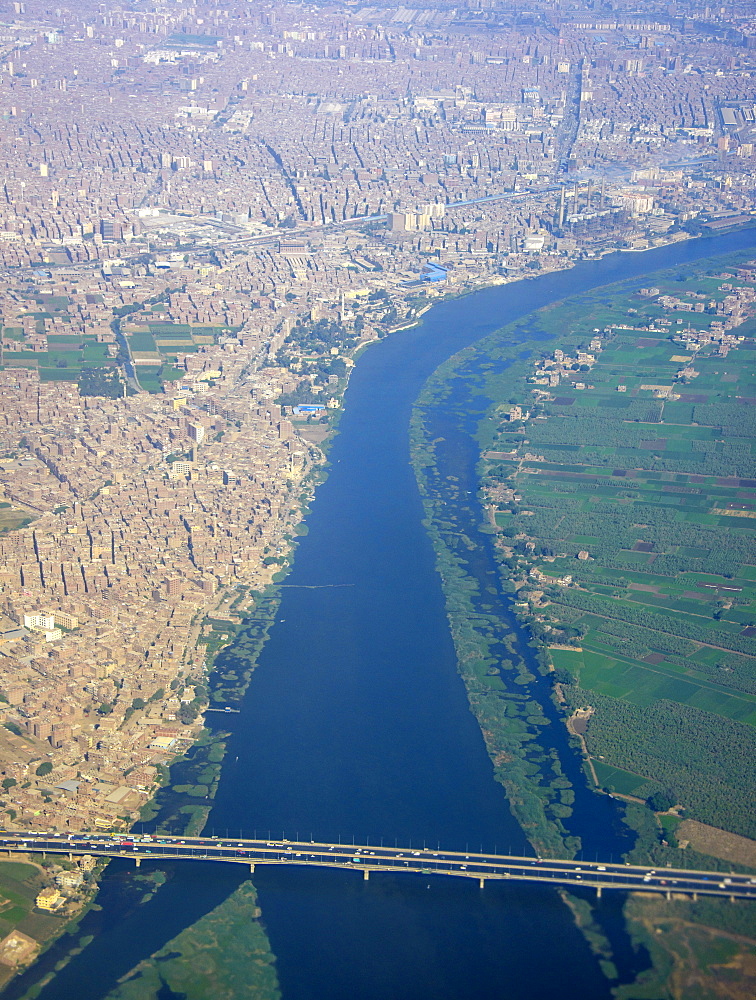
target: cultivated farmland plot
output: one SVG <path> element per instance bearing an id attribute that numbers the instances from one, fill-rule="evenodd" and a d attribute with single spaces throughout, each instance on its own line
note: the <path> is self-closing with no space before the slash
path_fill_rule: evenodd
<path id="1" fill-rule="evenodd" d="M 755 268 L 749 261 L 732 259 L 704 262 L 699 274 L 646 276 L 647 289 L 624 283 L 562 303 L 537 314 L 541 331 L 568 331 L 545 345 L 527 372 L 521 371 L 506 385 L 490 377 L 489 388 L 500 393 L 488 433 L 492 458 L 484 463 L 483 483 L 497 531 L 504 570 L 518 581 L 523 614 L 535 636 L 547 645 L 568 705 L 594 709 L 584 736 L 601 784 L 623 795 L 672 786 L 692 816 L 752 837 L 756 832 L 751 810 L 756 742 L 756 415 Z M 521 404 L 523 419 L 500 420 L 502 393 Z"/>

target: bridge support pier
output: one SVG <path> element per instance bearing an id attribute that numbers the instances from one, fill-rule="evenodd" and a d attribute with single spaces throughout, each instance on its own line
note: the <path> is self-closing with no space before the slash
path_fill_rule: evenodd
<path id="1" fill-rule="evenodd" d="M 479 880 L 479 886 L 482 890 L 483 889 L 485 885 L 485 881 L 486 881 L 484 877 L 480 877 Z"/>
<path id="2" fill-rule="evenodd" d="M 602 887 L 603 886 L 599 885 L 596 888 L 596 895 L 597 899 L 601 899 L 602 897 Z"/>
<path id="3" fill-rule="evenodd" d="M 68 858 L 70 862 L 73 862 L 74 858 L 73 853 L 71 852 L 68 853 Z"/>
<path id="4" fill-rule="evenodd" d="M 698 901 L 698 894 L 697 892 L 693 892 L 692 895 L 692 900 L 694 903 Z"/>
<path id="5" fill-rule="evenodd" d="M 255 870 L 255 863 L 250 861 L 249 866 L 250 874 L 253 874 Z"/>
<path id="6" fill-rule="evenodd" d="M 141 865 L 141 858 L 137 856 L 134 860 L 135 860 L 135 865 L 138 869 Z"/>
<path id="7" fill-rule="evenodd" d="M 366 869 L 363 869 L 363 880 L 368 881 L 370 876 L 370 871 L 368 868 L 364 868 Z"/>
<path id="8" fill-rule="evenodd" d="M 670 890 L 666 890 L 665 892 L 665 896 L 668 901 L 670 901 L 672 897 L 672 895 Z"/>

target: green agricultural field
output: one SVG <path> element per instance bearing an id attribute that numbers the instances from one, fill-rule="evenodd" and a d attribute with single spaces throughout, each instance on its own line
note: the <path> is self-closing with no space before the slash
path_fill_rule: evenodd
<path id="1" fill-rule="evenodd" d="M 181 378 L 185 375 L 185 370 L 177 368 L 172 365 L 164 365 L 161 370 L 160 374 L 160 378 L 163 382 L 168 381 L 175 381 Z"/>
<path id="2" fill-rule="evenodd" d="M 53 347 L 57 350 L 67 349 L 78 350 L 81 345 L 82 338 L 74 334 L 68 335 L 52 335 L 48 334 L 47 338 L 48 346 Z"/>
<path id="3" fill-rule="evenodd" d="M 731 331 L 746 338 L 720 351 L 715 324 L 725 317 L 716 311 L 733 289 L 752 287 L 735 276 L 735 257 L 686 268 L 684 277 L 669 271 L 646 277 L 642 284 L 687 303 L 705 302 L 705 312 L 674 310 L 655 296 L 640 295 L 640 284 L 628 282 L 553 305 L 516 325 L 559 336 L 533 355 L 548 359 L 556 346 L 572 359 L 580 348 L 596 361 L 561 370 L 558 387 L 538 385 L 536 366 L 486 378 L 493 404 L 479 436 L 488 451 L 515 453 L 481 462 L 481 490 L 490 493 L 502 554 L 502 575 L 518 583 L 523 614 L 561 678 L 572 679 L 580 698 L 596 707 L 585 736 L 595 756 L 611 748 L 598 780 L 628 794 L 653 781 L 673 780 L 685 802 L 715 823 L 719 800 L 715 782 L 704 782 L 700 793 L 680 762 L 666 764 L 672 743 L 649 741 L 645 757 L 632 752 L 633 726 L 662 706 L 678 705 L 686 728 L 722 734 L 717 754 L 728 755 L 727 732 L 735 741 L 732 751 L 750 742 L 756 722 L 756 411 L 754 317 Z M 518 424 L 504 422 L 498 404 L 519 401 L 530 418 Z M 671 338 L 687 330 L 706 334 L 698 349 Z M 746 826 L 744 806 L 720 812 L 723 827 L 730 813 L 742 830 Z M 623 739 L 612 737 L 608 719 L 623 720 Z M 513 490 L 516 500 L 497 501 L 497 489 Z M 495 336 L 485 347 L 490 357 L 497 357 Z M 727 765 L 722 772 L 734 783 L 736 769 Z M 719 277 L 729 264 L 733 277 Z"/>
<path id="4" fill-rule="evenodd" d="M 102 366 L 108 364 L 108 352 L 107 345 L 94 342 L 88 342 L 84 341 L 82 349 L 82 366 Z"/>
<path id="5" fill-rule="evenodd" d="M 64 369 L 58 368 L 48 368 L 40 366 L 39 371 L 40 382 L 76 382 L 80 374 L 80 368 L 68 368 Z"/>
<path id="6" fill-rule="evenodd" d="M 60 312 L 64 312 L 69 307 L 69 299 L 65 296 L 59 296 L 43 294 L 36 297 L 36 300 L 42 308 L 51 313 Z"/>
<path id="7" fill-rule="evenodd" d="M 47 352 L 20 351 L 4 352 L 4 367 L 34 367 L 39 369 L 41 381 L 78 381 L 82 367 L 103 367 L 113 364 L 114 360 L 109 358 L 106 344 L 97 343 L 93 338 L 87 338 L 68 336 L 49 336 Z"/>
<path id="8" fill-rule="evenodd" d="M 600 785 L 610 791 L 623 795 L 633 796 L 644 791 L 648 784 L 648 780 L 640 775 L 607 765 L 600 761 L 592 760 L 593 766 Z"/>
<path id="9" fill-rule="evenodd" d="M 129 332 L 127 338 L 130 349 L 137 352 L 155 352 L 157 349 L 154 338 L 150 332 Z"/>
<path id="10" fill-rule="evenodd" d="M 628 701 L 641 706 L 650 704 L 659 699 L 666 699 L 689 705 L 752 725 L 756 725 L 756 695 L 736 694 L 723 686 L 706 681 L 693 671 L 672 665 L 663 660 L 658 664 L 651 666 L 620 657 L 613 658 L 586 647 L 583 656 L 583 667 L 578 672 L 578 682 L 583 688 Z"/>
<path id="11" fill-rule="evenodd" d="M 123 330 L 135 359 L 154 363 L 139 365 L 137 375 L 140 383 L 145 390 L 154 393 L 161 392 L 164 381 L 173 381 L 182 377 L 186 372 L 176 367 L 179 354 L 196 353 L 203 344 L 213 343 L 218 336 L 231 332 L 233 328 L 222 326 L 191 326 L 187 324 L 176 324 L 165 321 L 144 323 L 142 318 L 141 324 Z"/>
<path id="12" fill-rule="evenodd" d="M 561 648 L 550 649 L 550 657 L 555 668 L 560 669 L 565 669 L 574 675 L 577 676 L 583 664 L 583 655 L 582 650 L 576 650 Z"/>
<path id="13" fill-rule="evenodd" d="M 162 386 L 160 376 L 162 369 L 162 365 L 144 365 L 138 367 L 137 372 L 139 383 L 144 390 L 151 393 L 158 393 L 162 391 Z"/>
<path id="14" fill-rule="evenodd" d="M 26 525 L 32 521 L 33 517 L 26 511 L 14 507 L 9 503 L 5 501 L 0 501 L 0 535 L 17 529 Z"/>
<path id="15" fill-rule="evenodd" d="M 148 323 L 150 333 L 165 338 L 185 337 L 191 335 L 192 329 L 190 325 L 186 324 L 175 324 L 164 322 Z"/>

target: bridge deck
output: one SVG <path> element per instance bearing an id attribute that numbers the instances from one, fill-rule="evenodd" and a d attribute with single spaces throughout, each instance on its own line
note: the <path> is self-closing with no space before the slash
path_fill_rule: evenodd
<path id="1" fill-rule="evenodd" d="M 667 868 L 658 870 L 621 863 L 559 859 L 537 859 L 517 856 L 368 845 L 221 838 L 90 834 L 65 835 L 48 833 L 23 833 L 15 832 L 0 832 L 0 850 L 5 849 L 9 855 L 34 853 L 126 858 L 138 864 L 166 860 L 213 861 L 248 865 L 251 869 L 260 864 L 304 865 L 359 870 L 366 879 L 373 872 L 411 872 L 426 875 L 443 875 L 476 879 L 482 884 L 490 880 L 519 880 L 561 885 L 588 885 L 598 890 L 649 891 L 673 894 L 722 896 L 733 898 L 756 898 L 756 878 L 741 874 Z"/>

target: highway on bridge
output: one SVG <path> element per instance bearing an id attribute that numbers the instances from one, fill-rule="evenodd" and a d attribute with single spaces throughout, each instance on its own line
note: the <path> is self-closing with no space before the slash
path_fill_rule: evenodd
<path id="1" fill-rule="evenodd" d="M 260 864 L 308 865 L 360 870 L 365 880 L 374 872 L 396 871 L 477 879 L 482 887 L 489 880 L 533 881 L 555 885 L 588 886 L 598 890 L 651 891 L 667 894 L 704 895 L 747 899 L 756 898 L 756 878 L 748 875 L 672 868 L 654 869 L 622 863 L 576 860 L 539 859 L 504 855 L 411 848 L 280 840 L 154 835 L 84 833 L 71 835 L 45 832 L 0 832 L 0 851 L 5 850 L 10 855 L 36 853 L 73 857 L 88 854 L 94 857 L 131 859 L 137 864 L 167 860 L 215 861 L 246 864 L 252 871 Z"/>

